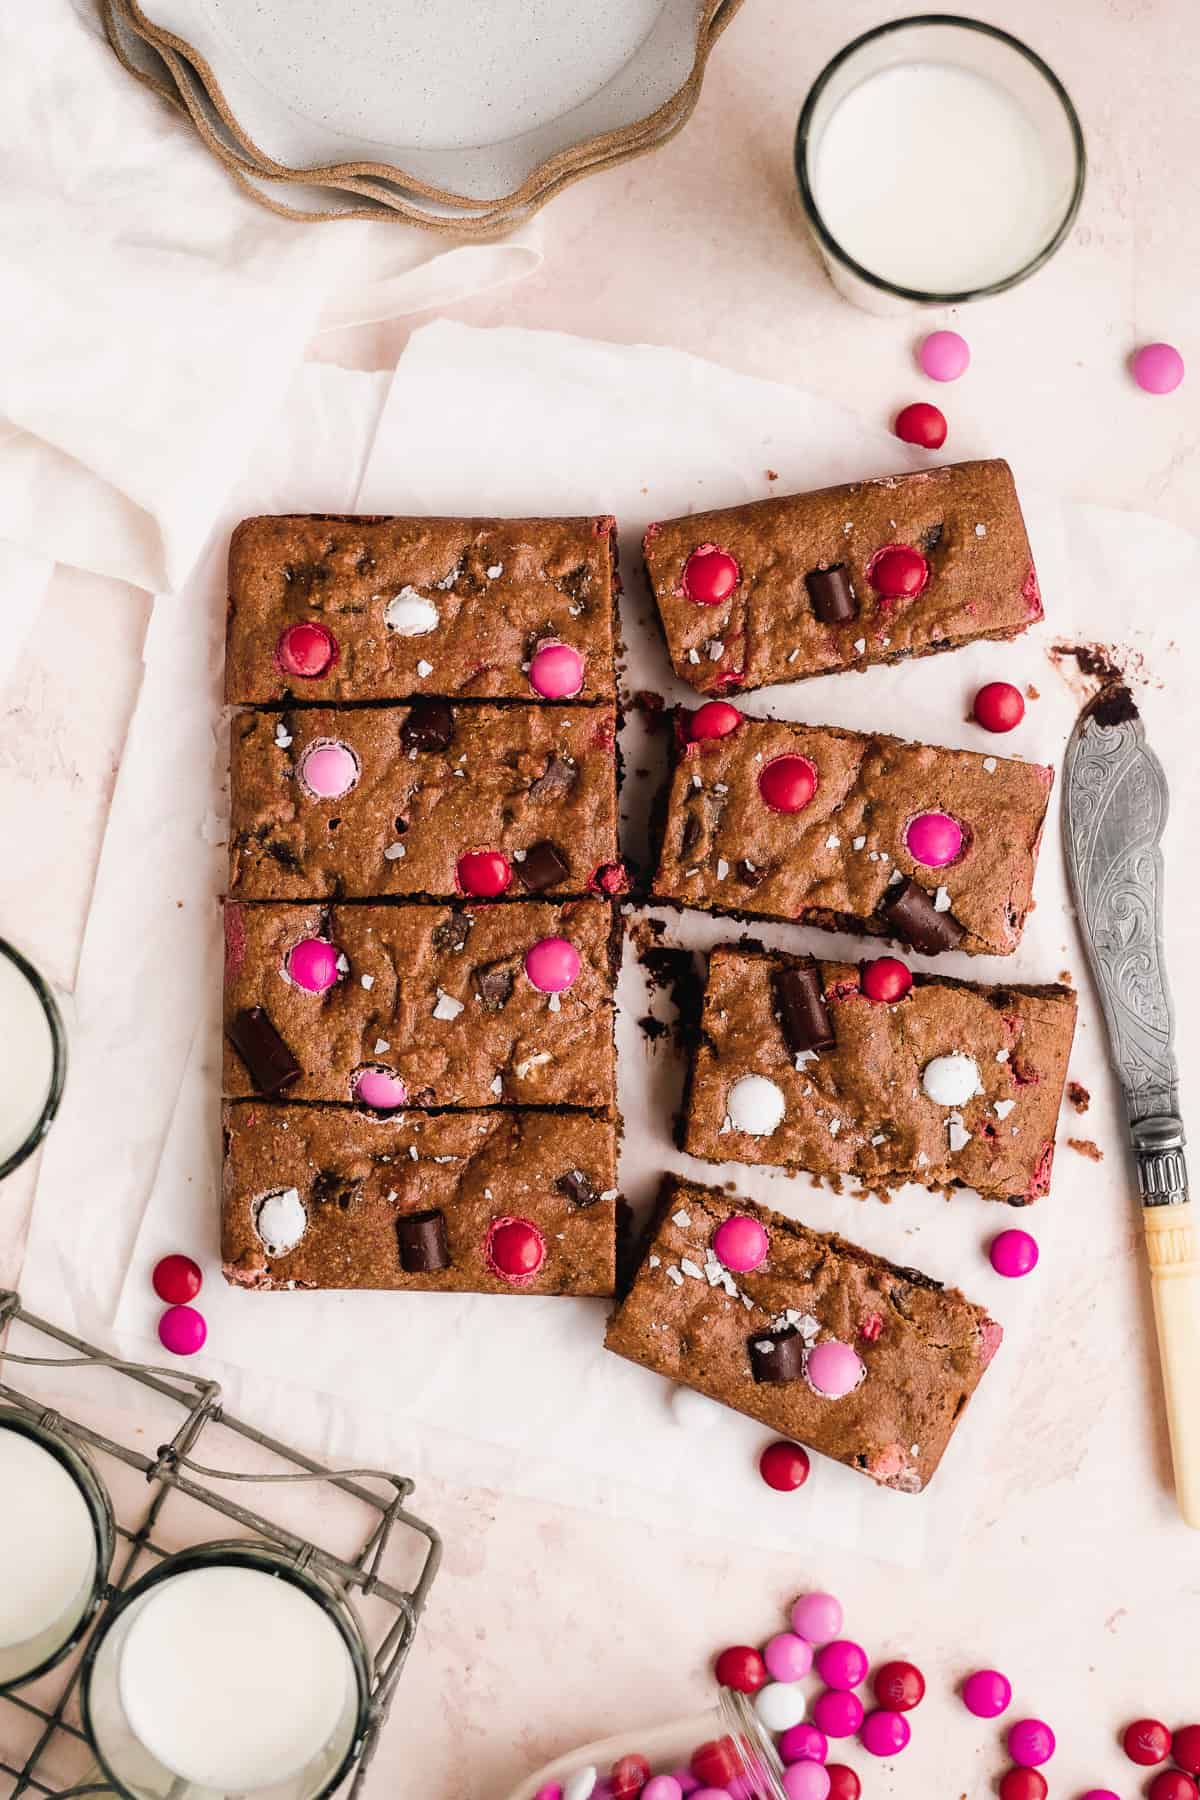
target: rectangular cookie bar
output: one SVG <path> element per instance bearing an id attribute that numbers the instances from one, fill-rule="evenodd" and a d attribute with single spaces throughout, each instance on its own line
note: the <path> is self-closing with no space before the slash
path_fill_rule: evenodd
<path id="1" fill-rule="evenodd" d="M 615 693 L 616 536 L 613 518 L 469 519 L 288 515 L 248 518 L 237 527 L 230 545 L 225 698 L 232 704 L 401 700 L 420 695 L 477 698 L 613 700 Z M 566 646 L 568 654 L 537 655 L 546 645 Z"/>
<path id="2" fill-rule="evenodd" d="M 648 1244 L 629 1291 L 613 1313 L 605 1339 L 607 1349 L 756 1419 L 772 1430 L 869 1475 L 879 1484 L 913 1494 L 928 1485 L 955 1427 L 1002 1338 L 1002 1328 L 957 1290 L 736 1196 L 668 1176 Z"/>
<path id="3" fill-rule="evenodd" d="M 289 1050 L 300 1071 L 286 1086 L 287 1101 L 349 1102 L 372 1072 L 403 1084 L 403 1104 L 421 1107 L 488 1107 L 519 1104 L 611 1108 L 615 1103 L 613 991 L 620 938 L 620 918 L 608 903 L 590 899 L 565 903 L 418 905 L 226 903 L 224 1093 L 243 1097 L 263 1091 L 251 1042 L 249 1064 L 233 1045 L 241 1014 L 261 1008 Z"/>
<path id="4" fill-rule="evenodd" d="M 222 1254 L 226 1278 L 234 1285 L 257 1289 L 312 1288 L 403 1289 L 463 1292 L 606 1295 L 614 1290 L 616 1229 L 616 1131 L 613 1123 L 591 1115 L 535 1112 L 412 1114 L 372 1120 L 347 1107 L 269 1105 L 260 1101 L 233 1101 L 223 1108 L 225 1152 L 223 1181 Z"/>
<path id="5" fill-rule="evenodd" d="M 654 894 L 659 899 L 741 917 L 781 919 L 898 938 L 925 955 L 950 949 L 1007 956 L 1017 947 L 1032 900 L 1033 877 L 1053 773 L 1049 767 L 856 732 L 740 716 L 724 702 L 716 703 L 726 735 L 713 736 L 704 710 L 682 719 Z"/>
<path id="6" fill-rule="evenodd" d="M 702 693 L 728 693 L 955 648 L 980 639 L 1011 639 L 1042 617 L 1042 604 L 1023 519 L 1008 464 L 993 460 L 962 463 L 652 523 L 644 538 L 645 560 L 673 667 L 682 680 Z"/>
<path id="7" fill-rule="evenodd" d="M 238 714 L 232 723 L 230 890 L 239 899 L 428 897 L 613 893 L 623 886 L 617 847 L 615 713 L 607 707 L 486 706 L 423 701 L 406 708 L 303 709 Z"/>
<path id="8" fill-rule="evenodd" d="M 701 1023 L 684 1111 L 684 1148 L 703 1159 L 803 1168 L 823 1177 L 852 1176 L 882 1190 L 910 1180 L 930 1186 L 965 1185 L 990 1198 L 1023 1205 L 1048 1191 L 1058 1117 L 1075 1023 L 1076 995 L 1067 987 L 981 986 L 918 973 L 905 993 L 906 970 L 895 960 L 863 964 L 824 962 L 736 946 L 718 946 L 711 954 Z"/>

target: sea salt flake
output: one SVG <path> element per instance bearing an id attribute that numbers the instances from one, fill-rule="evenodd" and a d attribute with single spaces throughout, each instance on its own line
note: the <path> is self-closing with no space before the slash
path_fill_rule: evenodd
<path id="1" fill-rule="evenodd" d="M 491 565 L 487 568 L 486 573 L 488 579 L 493 580 L 498 579 L 503 573 L 503 565 L 499 563 Z"/>
<path id="2" fill-rule="evenodd" d="M 928 1155 L 923 1151 L 919 1151 L 916 1160 L 918 1166 L 923 1167 L 927 1165 L 929 1160 Z"/>
<path id="3" fill-rule="evenodd" d="M 374 976 L 370 974 L 363 974 L 360 979 L 361 985 L 365 990 L 369 991 L 373 988 L 375 980 Z"/>
<path id="4" fill-rule="evenodd" d="M 713 792 L 718 795 L 724 795 L 728 793 L 728 784 L 718 782 L 713 784 Z"/>
<path id="5" fill-rule="evenodd" d="M 651 1254 L 648 1259 L 648 1268 L 658 1268 L 661 1264 L 661 1258 L 656 1254 Z"/>
<path id="6" fill-rule="evenodd" d="M 544 1052 L 538 1052 L 524 1059 L 515 1066 L 514 1072 L 518 1078 L 524 1080 L 531 1074 L 533 1070 L 548 1063 L 552 1060 L 549 1054 Z"/>
<path id="7" fill-rule="evenodd" d="M 995 772 L 997 765 L 997 759 L 993 756 L 986 756 L 983 761 L 983 767 L 986 772 L 991 773 Z"/>
<path id="8" fill-rule="evenodd" d="M 406 853 L 404 844 L 397 841 L 386 846 L 383 854 L 385 859 L 391 861 L 399 860 L 405 857 Z"/>
<path id="9" fill-rule="evenodd" d="M 700 1280 L 704 1279 L 703 1271 L 691 1258 L 681 1258 L 680 1267 L 683 1272 L 690 1277 Z"/>
<path id="10" fill-rule="evenodd" d="M 852 846 L 856 851 L 860 851 L 865 847 L 866 841 L 865 835 L 860 835 L 853 838 L 852 842 Z"/>
<path id="11" fill-rule="evenodd" d="M 729 863 L 724 859 L 719 857 L 716 870 L 717 879 L 722 881 L 726 879 L 729 871 Z"/>
<path id="12" fill-rule="evenodd" d="M 732 1131 L 732 1123 L 730 1118 L 727 1114 L 723 1120 L 722 1124 L 719 1129 L 719 1135 L 723 1135 Z"/>
<path id="13" fill-rule="evenodd" d="M 548 1010 L 552 1012 L 559 1012 L 561 1009 L 561 996 L 556 992 L 550 994 L 548 998 Z"/>
<path id="14" fill-rule="evenodd" d="M 752 1310 L 753 1306 L 753 1302 L 750 1296 L 742 1293 L 741 1297 L 744 1307 L 748 1310 Z"/>
<path id="15" fill-rule="evenodd" d="M 499 1096 L 503 1090 L 503 1084 L 501 1075 L 497 1074 L 493 1079 L 490 1085 L 490 1091 L 495 1095 Z"/>
<path id="16" fill-rule="evenodd" d="M 722 1282 L 725 1272 L 719 1263 L 710 1259 L 705 1266 L 705 1276 L 710 1286 L 716 1286 Z"/>
<path id="17" fill-rule="evenodd" d="M 1010 1052 L 1006 1048 L 999 1050 L 996 1054 L 995 1059 L 997 1063 L 1006 1063 L 1009 1059 Z"/>
<path id="18" fill-rule="evenodd" d="M 951 898 L 946 886 L 939 886 L 935 892 L 934 901 L 934 909 L 939 912 L 946 912 L 950 910 Z"/>
<path id="19" fill-rule="evenodd" d="M 373 1050 L 373 1055 L 380 1056 L 385 1055 L 390 1048 L 389 1041 L 379 1037 L 375 1042 Z"/>
<path id="20" fill-rule="evenodd" d="M 615 1188 L 600 1191 L 599 1199 L 603 1202 L 611 1202 L 615 1200 L 619 1197 L 619 1190 Z"/>
<path id="21" fill-rule="evenodd" d="M 960 1118 L 952 1117 L 947 1122 L 949 1147 L 952 1154 L 958 1154 L 971 1140 L 971 1133 L 967 1131 Z"/>
<path id="22" fill-rule="evenodd" d="M 865 652 L 866 646 L 866 642 L 864 638 L 860 638 L 854 641 L 854 648 L 857 654 L 861 655 Z"/>
<path id="23" fill-rule="evenodd" d="M 339 975 L 344 976 L 349 973 L 350 965 L 349 960 L 344 952 L 340 952 L 335 961 L 335 967 Z"/>
<path id="24" fill-rule="evenodd" d="M 987 534 L 987 527 L 982 523 L 977 523 L 974 528 L 975 534 L 978 538 L 984 538 Z"/>
<path id="25" fill-rule="evenodd" d="M 800 654 L 800 652 L 798 648 L 790 652 L 786 659 L 787 664 L 793 664 L 798 658 Z"/>
<path id="26" fill-rule="evenodd" d="M 416 668 L 416 672 L 422 679 L 426 678 L 433 673 L 433 665 L 423 658 L 418 661 Z"/>
<path id="27" fill-rule="evenodd" d="M 688 661 L 692 664 L 699 664 L 701 660 L 699 652 L 693 648 L 688 651 Z"/>
<path id="28" fill-rule="evenodd" d="M 682 1286 L 684 1282 L 684 1277 L 680 1269 L 670 1264 L 666 1269 L 666 1274 L 668 1279 L 678 1286 Z"/>
<path id="29" fill-rule="evenodd" d="M 840 837 L 835 833 L 830 832 L 825 841 L 826 847 L 833 849 L 839 848 L 841 843 Z"/>
<path id="30" fill-rule="evenodd" d="M 686 1211 L 682 1209 L 673 1215 L 672 1222 L 681 1229 L 689 1229 L 691 1222 L 690 1216 Z"/>
<path id="31" fill-rule="evenodd" d="M 443 1021 L 449 1021 L 458 1017 L 464 1010 L 464 1003 L 438 988 L 436 1002 L 433 1012 L 433 1017 Z"/>
<path id="32" fill-rule="evenodd" d="M 294 741 L 292 735 L 288 733 L 283 722 L 279 720 L 277 724 L 274 741 L 277 747 L 284 749 L 289 748 Z"/>
<path id="33" fill-rule="evenodd" d="M 841 1127 L 841 1120 L 838 1118 L 834 1118 L 829 1121 L 829 1131 L 831 1136 L 836 1137 Z"/>
<path id="34" fill-rule="evenodd" d="M 725 645 L 722 640 L 714 638 L 707 644 L 707 649 L 710 660 L 718 662 L 723 655 L 725 650 Z"/>
<path id="35" fill-rule="evenodd" d="M 882 1133 L 876 1133 L 870 1137 L 870 1142 L 872 1146 L 877 1146 L 886 1142 L 886 1134 Z"/>
<path id="36" fill-rule="evenodd" d="M 721 1278 L 721 1282 L 726 1293 L 732 1298 L 736 1298 L 740 1295 L 735 1281 L 728 1270 L 722 1271 Z"/>
<path id="37" fill-rule="evenodd" d="M 694 790 L 701 790 L 703 785 L 702 780 L 699 774 L 694 773 L 691 778 L 691 784 Z"/>
<path id="38" fill-rule="evenodd" d="M 819 1060 L 818 1053 L 810 1048 L 795 1053 L 795 1067 L 799 1070 L 803 1069 L 808 1063 Z"/>
<path id="39" fill-rule="evenodd" d="M 418 1150 L 415 1144 L 409 1146 L 409 1156 L 411 1160 L 415 1162 L 419 1160 Z"/>
<path id="40" fill-rule="evenodd" d="M 1002 1120 L 1006 1119 L 1015 1107 L 1016 1101 L 1010 1098 L 997 1101 L 994 1106 L 995 1115 Z"/>
<path id="41" fill-rule="evenodd" d="M 879 861 L 879 853 L 873 850 L 868 853 L 870 861 Z"/>

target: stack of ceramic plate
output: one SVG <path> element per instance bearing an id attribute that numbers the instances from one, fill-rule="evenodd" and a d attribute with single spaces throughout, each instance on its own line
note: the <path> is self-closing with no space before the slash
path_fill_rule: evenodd
<path id="1" fill-rule="evenodd" d="M 301 217 L 392 217 L 465 236 L 488 236 L 513 228 L 570 182 L 665 142 L 686 122 L 696 104 L 709 51 L 742 0 L 405 0 L 258 0 L 101 0 L 110 42 L 128 70 L 186 111 L 202 139 L 245 189 L 275 210 Z"/>

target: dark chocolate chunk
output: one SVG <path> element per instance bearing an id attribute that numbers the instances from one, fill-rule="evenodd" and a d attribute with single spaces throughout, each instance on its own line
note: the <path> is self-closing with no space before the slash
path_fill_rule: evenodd
<path id="1" fill-rule="evenodd" d="M 569 759 L 554 753 L 550 758 L 543 773 L 532 782 L 528 790 L 530 797 L 538 800 L 549 799 L 557 800 L 569 793 L 577 780 L 578 772 L 576 765 Z"/>
<path id="2" fill-rule="evenodd" d="M 681 842 L 681 854 L 686 857 L 699 843 L 703 835 L 703 826 L 697 813 L 689 810 L 685 817 Z"/>
<path id="3" fill-rule="evenodd" d="M 570 1200 L 576 1207 L 585 1208 L 595 1204 L 599 1198 L 599 1192 L 585 1172 L 579 1169 L 572 1169 L 557 1179 L 555 1185 L 557 1190 Z"/>
<path id="4" fill-rule="evenodd" d="M 227 1036 L 246 1066 L 257 1091 L 269 1095 L 280 1093 L 295 1082 L 301 1074 L 301 1067 L 263 1009 L 258 1006 L 238 1011 L 228 1029 Z"/>
<path id="5" fill-rule="evenodd" d="M 828 1049 L 834 1045 L 835 1039 L 829 1014 L 826 1008 L 820 976 L 813 964 L 778 968 L 773 979 L 774 994 L 783 1037 L 792 1056 L 805 1051 Z"/>
<path id="6" fill-rule="evenodd" d="M 476 992 L 481 1005 L 487 1012 L 500 1012 L 512 995 L 515 979 L 513 964 L 506 962 L 495 962 L 477 969 L 474 976 Z"/>
<path id="7" fill-rule="evenodd" d="M 310 1190 L 312 1199 L 316 1204 L 335 1205 L 342 1211 L 349 1211 L 360 1199 L 363 1187 L 361 1179 L 340 1175 L 336 1171 L 321 1169 L 314 1178 Z"/>
<path id="8" fill-rule="evenodd" d="M 814 613 L 822 623 L 831 624 L 845 623 L 858 617 L 859 608 L 846 565 L 838 564 L 828 568 L 811 571 L 804 578 Z"/>
<path id="9" fill-rule="evenodd" d="M 563 883 L 569 876 L 569 865 L 567 859 L 555 844 L 548 840 L 542 840 L 529 848 L 523 860 L 516 865 L 517 873 L 524 887 L 531 892 L 541 892 Z"/>
<path id="10" fill-rule="evenodd" d="M 754 865 L 746 860 L 740 860 L 736 866 L 736 873 L 740 882 L 748 887 L 755 888 L 766 878 L 767 871 Z"/>
<path id="11" fill-rule="evenodd" d="M 474 921 L 472 916 L 459 910 L 453 910 L 433 928 L 431 945 L 440 952 L 460 953 L 466 946 Z"/>
<path id="12" fill-rule="evenodd" d="M 944 534 L 944 523 L 936 522 L 928 527 L 922 534 L 918 542 L 918 546 L 927 559 L 939 545 Z"/>
<path id="13" fill-rule="evenodd" d="M 450 747 L 454 734 L 454 715 L 451 706 L 443 700 L 417 701 L 410 709 L 400 731 L 401 746 L 405 751 L 442 752 Z"/>
<path id="14" fill-rule="evenodd" d="M 949 911 L 938 911 L 924 889 L 911 878 L 906 878 L 886 892 L 880 904 L 880 912 L 902 940 L 920 953 L 932 955 L 957 948 L 965 935 L 965 929 Z"/>
<path id="15" fill-rule="evenodd" d="M 417 1274 L 434 1272 L 449 1267 L 451 1263 L 444 1214 L 437 1209 L 401 1215 L 396 1222 L 396 1229 L 401 1267 L 404 1271 Z"/>
<path id="16" fill-rule="evenodd" d="M 787 1327 L 780 1331 L 754 1334 L 748 1341 L 749 1356 L 754 1380 L 759 1383 L 781 1384 L 804 1378 L 805 1340 L 795 1328 Z"/>

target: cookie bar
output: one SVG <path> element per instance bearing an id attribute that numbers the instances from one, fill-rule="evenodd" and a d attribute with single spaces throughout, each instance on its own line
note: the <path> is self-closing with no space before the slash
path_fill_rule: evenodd
<path id="1" fill-rule="evenodd" d="M 684 1148 L 703 1159 L 797 1167 L 825 1177 L 853 1176 L 881 1190 L 910 1180 L 930 1186 L 964 1185 L 990 1198 L 1022 1205 L 1047 1192 L 1076 1013 L 1076 995 L 1067 987 L 985 987 L 908 971 L 894 958 L 866 964 L 823 962 L 737 946 L 719 946 L 712 953 L 684 1117 Z"/>
<path id="2" fill-rule="evenodd" d="M 1001 1341 L 1003 1328 L 953 1288 L 733 1195 L 668 1177 L 642 1262 L 606 1330 L 606 1348 L 871 1476 L 877 1483 L 909 1493 L 921 1491 L 933 1476 L 961 1414 Z"/>
<path id="3" fill-rule="evenodd" d="M 621 923 L 611 905 L 592 899 L 557 905 L 540 902 L 512 905 L 226 904 L 224 1093 L 244 1097 L 261 1091 L 255 1069 L 232 1045 L 239 1017 L 252 1008 L 265 1012 L 301 1071 L 287 1086 L 287 1100 L 349 1102 L 362 1088 L 394 1083 L 395 1104 L 423 1107 L 486 1107 L 518 1104 L 611 1108 L 615 1103 L 613 993 Z"/>
<path id="4" fill-rule="evenodd" d="M 645 560 L 673 667 L 682 680 L 703 693 L 728 693 L 955 648 L 980 639 L 1011 639 L 1042 617 L 1042 604 L 1023 519 L 1008 464 L 993 460 L 956 464 L 651 524 L 644 538 Z"/>
<path id="5" fill-rule="evenodd" d="M 230 892 L 243 899 L 430 897 L 614 893 L 622 886 L 617 844 L 615 714 L 611 707 L 453 705 L 427 700 L 407 707 L 239 713 L 232 724 Z"/>
<path id="6" fill-rule="evenodd" d="M 230 546 L 225 698 L 232 704 L 401 700 L 420 695 L 477 698 L 612 700 L 615 693 L 616 534 L 612 518 L 468 519 L 296 515 L 251 517 L 237 527 Z"/>
<path id="7" fill-rule="evenodd" d="M 616 1233 L 615 1125 L 591 1115 L 547 1112 L 462 1112 L 373 1119 L 347 1107 L 275 1106 L 253 1100 L 225 1103 L 222 1252 L 226 1278 L 234 1285 L 257 1289 L 312 1288 L 403 1289 L 464 1292 L 605 1295 L 614 1291 Z"/>
<path id="8" fill-rule="evenodd" d="M 654 894 L 660 900 L 750 918 L 783 919 L 897 938 L 926 955 L 957 948 L 969 953 L 1010 954 L 1017 946 L 1031 905 L 1034 871 L 1053 774 L 1049 767 L 867 734 L 742 716 L 727 702 L 713 701 L 682 720 Z"/>

